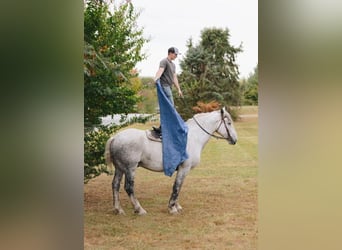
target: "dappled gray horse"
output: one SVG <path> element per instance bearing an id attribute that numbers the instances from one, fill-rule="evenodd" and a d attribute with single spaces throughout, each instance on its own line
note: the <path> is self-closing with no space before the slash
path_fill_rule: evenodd
<path id="1" fill-rule="evenodd" d="M 134 178 L 137 167 L 140 166 L 152 171 L 163 172 L 162 155 L 162 143 L 147 139 L 146 131 L 137 129 L 126 129 L 116 134 L 107 141 L 106 146 L 105 158 L 108 165 L 114 164 L 115 168 L 115 172 L 112 184 L 114 209 L 114 213 L 125 214 L 120 204 L 119 193 L 121 179 L 125 174 L 125 189 L 132 203 L 135 212 L 141 215 L 146 213 L 134 195 Z M 230 144 L 234 145 L 237 140 L 237 135 L 230 115 L 225 108 L 207 113 L 197 114 L 186 122 L 188 127 L 187 151 L 189 158 L 179 165 L 172 192 L 169 202 L 168 207 L 170 213 L 177 213 L 183 209 L 178 202 L 178 197 L 184 180 L 190 169 L 199 164 L 202 150 L 211 137 L 226 139 Z M 214 135 L 216 131 L 220 136 Z"/>

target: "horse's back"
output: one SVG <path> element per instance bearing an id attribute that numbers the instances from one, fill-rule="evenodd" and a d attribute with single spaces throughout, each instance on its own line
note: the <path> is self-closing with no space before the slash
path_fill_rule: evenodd
<path id="1" fill-rule="evenodd" d="M 131 150 L 136 149 L 136 147 L 140 147 L 141 144 L 145 143 L 146 138 L 145 133 L 145 131 L 137 129 L 132 128 L 128 128 L 119 132 L 113 137 L 114 141 L 114 145 L 119 145 L 119 146 L 124 148 L 127 147 L 131 148 Z"/>
<path id="2" fill-rule="evenodd" d="M 115 138 L 121 138 L 125 137 L 127 140 L 132 139 L 134 139 L 133 136 L 136 137 L 143 137 L 143 136 L 145 132 L 146 131 L 138 129 L 132 128 L 127 128 L 117 133 L 114 137 Z"/>
<path id="3" fill-rule="evenodd" d="M 111 155 L 115 165 L 120 165 L 120 163 L 125 165 L 130 164 L 134 165 L 138 163 L 143 167 L 149 169 L 153 171 L 162 171 L 162 143 L 160 142 L 153 141 L 147 138 L 146 130 L 142 130 L 130 128 L 121 131 L 115 135 L 112 139 L 111 151 Z"/>

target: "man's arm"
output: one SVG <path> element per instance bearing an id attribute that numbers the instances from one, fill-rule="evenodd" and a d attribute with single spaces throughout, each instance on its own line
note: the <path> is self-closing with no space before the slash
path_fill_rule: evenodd
<path id="1" fill-rule="evenodd" d="M 179 85 L 178 78 L 177 79 L 177 75 L 175 72 L 174 77 L 174 83 L 178 91 L 179 96 L 182 97 L 183 97 L 183 95 Z"/>
<path id="2" fill-rule="evenodd" d="M 155 76 L 154 81 L 156 84 L 156 81 L 160 78 L 163 73 L 165 69 L 161 67 L 160 67 Z"/>

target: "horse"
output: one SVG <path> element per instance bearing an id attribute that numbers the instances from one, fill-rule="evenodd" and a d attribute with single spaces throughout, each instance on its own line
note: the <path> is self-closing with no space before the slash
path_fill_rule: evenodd
<path id="1" fill-rule="evenodd" d="M 105 157 L 107 166 L 115 166 L 115 171 L 112 183 L 114 214 L 125 214 L 120 204 L 119 195 L 120 185 L 123 175 L 125 175 L 124 189 L 129 197 L 134 209 L 135 214 L 143 215 L 147 213 L 140 204 L 135 196 L 134 187 L 134 179 L 136 170 L 139 166 L 155 172 L 163 172 L 162 153 L 162 143 L 148 139 L 144 130 L 129 128 L 120 132 L 108 139 L 105 149 Z M 232 118 L 225 108 L 207 113 L 202 113 L 196 114 L 186 122 L 188 129 L 188 136 L 186 149 L 189 157 L 176 168 L 177 172 L 168 206 L 169 213 L 176 214 L 182 211 L 182 208 L 178 201 L 178 197 L 184 180 L 190 170 L 199 164 L 202 150 L 211 137 L 227 140 L 231 145 L 235 145 L 237 141 L 237 133 L 234 127 Z M 219 136 L 214 134 L 216 132 Z"/>

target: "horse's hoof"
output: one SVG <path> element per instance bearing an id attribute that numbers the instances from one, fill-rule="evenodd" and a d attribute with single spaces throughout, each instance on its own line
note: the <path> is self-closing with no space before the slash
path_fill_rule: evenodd
<path id="1" fill-rule="evenodd" d="M 181 212 L 182 210 L 182 209 L 181 205 L 177 204 L 175 205 L 178 212 Z"/>
<path id="2" fill-rule="evenodd" d="M 114 209 L 114 214 L 119 215 L 117 214 L 122 215 L 126 215 L 123 209 Z"/>
<path id="3" fill-rule="evenodd" d="M 176 207 L 174 206 L 170 208 L 169 209 L 169 213 L 172 214 L 178 214 L 178 211 Z"/>
<path id="4" fill-rule="evenodd" d="M 136 214 L 141 215 L 146 215 L 147 213 L 143 208 L 139 208 L 141 209 L 135 211 Z"/>

